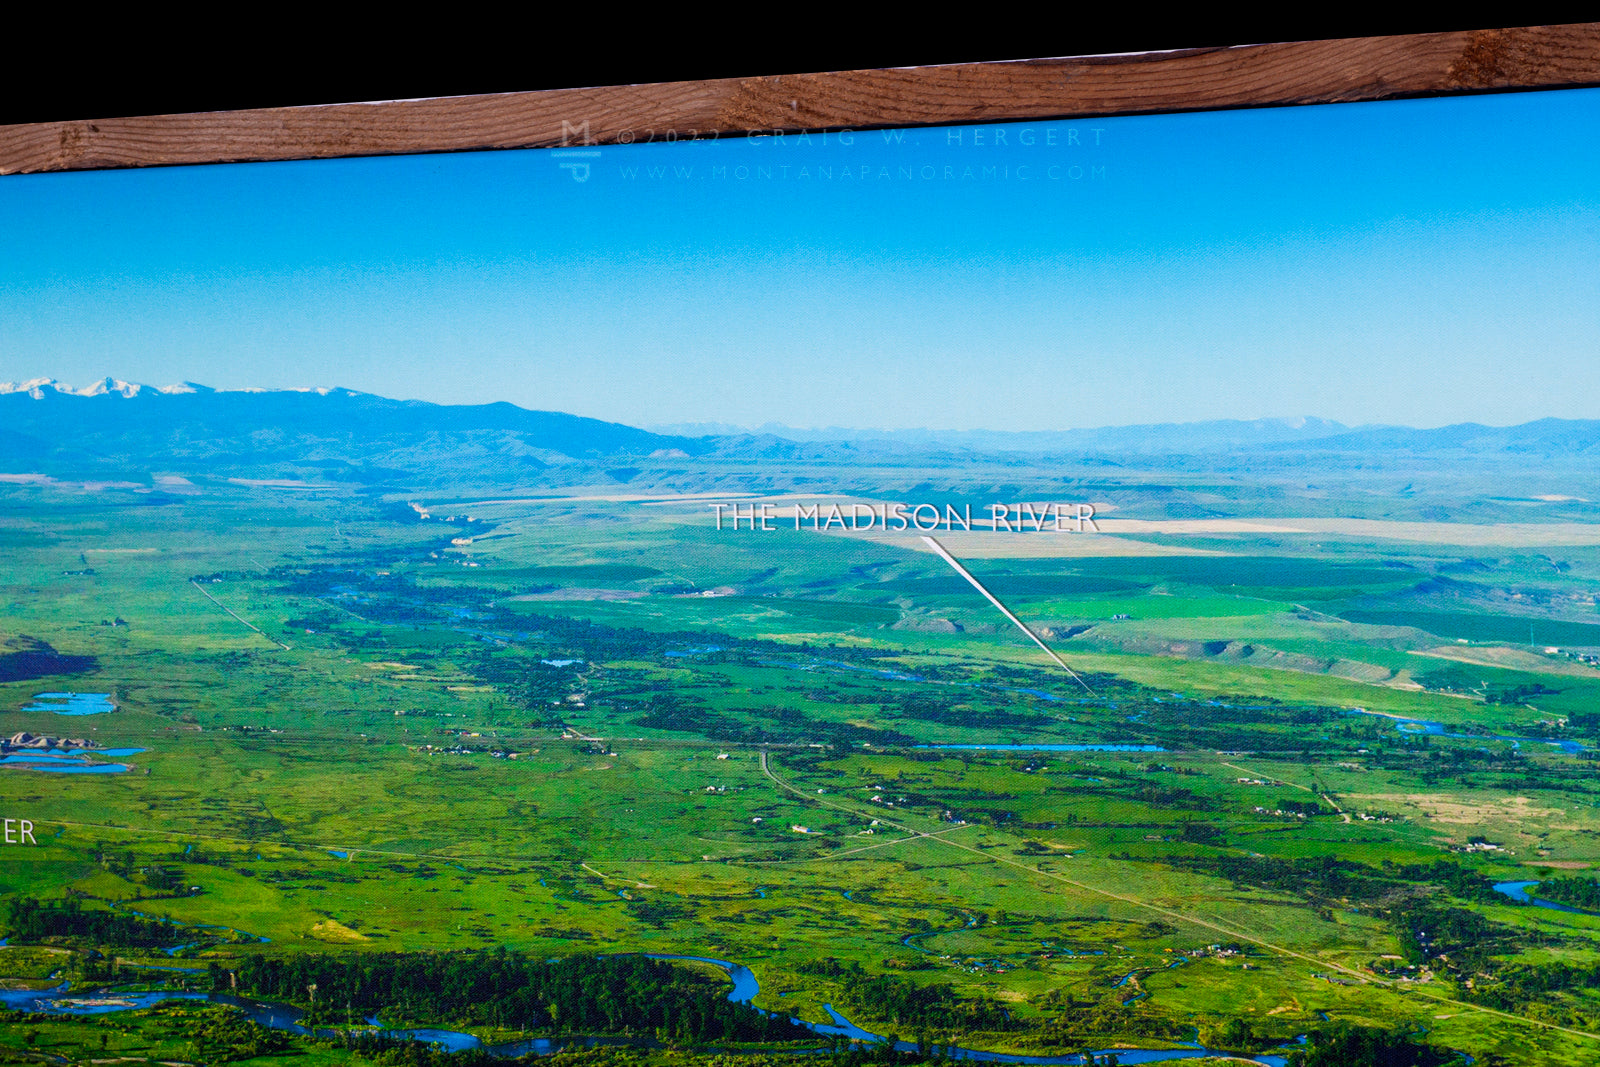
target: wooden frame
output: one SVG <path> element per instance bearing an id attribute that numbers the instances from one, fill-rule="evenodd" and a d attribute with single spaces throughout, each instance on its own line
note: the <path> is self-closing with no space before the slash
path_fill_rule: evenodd
<path id="1" fill-rule="evenodd" d="M 788 131 L 955 124 L 1338 102 L 1600 85 L 1600 22 L 1069 58 L 711 80 L 444 98 L 0 126 L 0 174 L 153 166 L 624 143 Z"/>

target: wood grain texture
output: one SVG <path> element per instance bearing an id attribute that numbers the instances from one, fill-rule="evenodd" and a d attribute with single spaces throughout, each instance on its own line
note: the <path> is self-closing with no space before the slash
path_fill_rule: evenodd
<path id="1" fill-rule="evenodd" d="M 592 88 L 479 96 L 0 126 L 0 174 L 168 165 L 596 144 L 808 130 L 972 123 L 1352 101 L 1491 91 L 1600 85 L 1600 23 L 1259 45 L 1118 56 L 1048 59 Z"/>

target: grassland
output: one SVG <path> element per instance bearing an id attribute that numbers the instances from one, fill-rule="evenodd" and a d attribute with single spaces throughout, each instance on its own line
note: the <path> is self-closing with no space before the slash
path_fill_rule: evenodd
<path id="1" fill-rule="evenodd" d="M 922 1024 L 940 1041 L 1027 1052 L 1204 1039 L 1241 1018 L 1261 1048 L 1338 1021 L 1412 1030 L 1488 1062 L 1579 1064 L 1600 1054 L 1600 1004 L 1586 979 L 1532 993 L 1526 969 L 1573 974 L 1600 961 L 1600 919 L 1516 904 L 1491 886 L 1600 863 L 1593 746 L 1600 742 L 1600 675 L 1575 650 L 1519 641 L 1523 619 L 1586 639 L 1600 557 L 1592 547 L 1493 547 L 1270 534 L 1141 533 L 1129 555 L 987 556 L 972 567 L 1021 617 L 1044 628 L 1091 690 L 1080 689 L 940 561 L 911 544 L 792 531 L 717 533 L 699 501 L 547 498 L 415 508 L 369 494 L 216 484 L 160 506 L 131 491 L 0 488 L 0 543 L 6 554 L 0 636 L 94 659 L 88 670 L 0 681 L 5 731 L 88 738 L 106 749 L 141 748 L 125 774 L 60 774 L 0 765 L 1 816 L 31 820 L 39 843 L 0 850 L 0 893 L 166 918 L 185 932 L 166 952 L 58 939 L 0 948 L 0 972 L 20 982 L 109 980 L 94 969 L 115 958 L 123 978 L 162 979 L 150 966 L 235 969 L 247 955 L 417 952 L 505 946 L 535 954 L 654 952 L 734 960 L 756 971 L 760 1006 L 823 1024 L 830 1003 L 880 1034 L 911 1029 L 828 961 L 1003 1012 L 1004 1024 Z M 109 692 L 117 710 L 80 719 L 22 710 L 37 692 Z M 30 1022 L 54 1048 L 93 1047 L 102 1023 Z M 928 745 L 1149 746 L 1138 750 L 941 750 Z M 194 1057 L 142 1038 L 140 1056 Z M 1418 936 L 1439 922 L 1472 936 Z M 1441 644 L 1485 662 L 1439 659 Z M 116 1030 L 110 1052 L 138 1042 Z"/>

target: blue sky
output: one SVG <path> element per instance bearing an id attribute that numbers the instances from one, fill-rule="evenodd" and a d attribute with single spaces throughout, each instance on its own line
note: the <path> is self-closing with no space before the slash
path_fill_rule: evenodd
<path id="1" fill-rule="evenodd" d="M 1600 418 L 1600 90 L 970 128 L 607 147 L 593 155 L 507 152 L 0 178 L 0 381 L 47 375 L 77 384 L 107 375 L 156 385 L 188 379 L 220 387 L 334 386 L 456 404 L 500 400 L 643 425 L 684 422 L 1034 430 L 1221 418 L 1314 415 L 1352 423 L 1514 423 L 1545 416 Z"/>

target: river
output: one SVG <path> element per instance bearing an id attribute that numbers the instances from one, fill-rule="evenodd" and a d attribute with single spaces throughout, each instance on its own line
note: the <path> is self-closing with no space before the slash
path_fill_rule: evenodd
<path id="1" fill-rule="evenodd" d="M 1572 914 L 1597 916 L 1600 912 L 1590 911 L 1536 897 L 1529 892 L 1530 888 L 1539 885 L 1539 881 L 1509 881 L 1494 884 L 1493 888 L 1512 900 L 1542 908 Z"/>
<path id="2" fill-rule="evenodd" d="M 1469 734 L 1451 731 L 1445 724 L 1436 721 L 1413 719 L 1355 708 L 1350 713 L 1385 718 L 1395 722 L 1397 731 L 1410 735 L 1438 736 L 1453 739 L 1508 742 L 1518 749 L 1523 744 L 1546 744 L 1557 748 L 1568 755 L 1577 755 L 1588 749 L 1578 742 L 1566 739 L 1532 738 L 1513 735 L 1491 734 Z"/>
<path id="3" fill-rule="evenodd" d="M 87 1015 L 146 1008 L 165 1000 L 203 1000 L 237 1007 L 259 1025 L 303 1035 L 311 1033 L 301 1022 L 305 1012 L 291 1005 L 249 1000 L 228 994 L 162 991 L 133 993 L 89 991 L 73 994 L 65 982 L 51 989 L 31 991 L 0 990 L 0 1004 L 11 1010 L 48 1014 Z M 434 1028 L 385 1028 L 375 1018 L 367 1020 L 377 1034 L 437 1044 L 449 1051 L 485 1048 L 492 1054 L 508 1057 L 550 1053 L 572 1045 L 652 1044 L 646 1039 L 599 1036 L 582 1036 L 526 1039 L 489 1047 L 473 1034 Z M 1161 1050 L 1112 1048 L 1094 1051 L 1096 1057 L 1115 1054 L 1123 1065 L 1214 1058 L 1243 1059 L 1270 1067 L 1286 1067 L 1287 1057 L 1274 1054 L 1243 1056 L 1197 1046 Z M 733 986 L 727 998 L 735 1003 L 751 1003 L 760 992 L 759 980 L 747 966 L 707 957 L 651 953 L 651 959 L 701 962 L 717 967 L 727 974 Z M 954 1045 L 944 1047 L 949 1058 L 1018 1065 L 1071 1065 L 1084 1063 L 1080 1055 L 1036 1056 L 969 1049 Z M 833 1022 L 826 1024 L 794 1020 L 818 1035 L 875 1043 L 887 1040 L 855 1024 L 829 1004 L 824 1006 Z M 897 1049 L 916 1052 L 915 1042 L 897 1041 Z M 319 1036 L 335 1036 L 338 1031 L 318 1029 Z"/>

